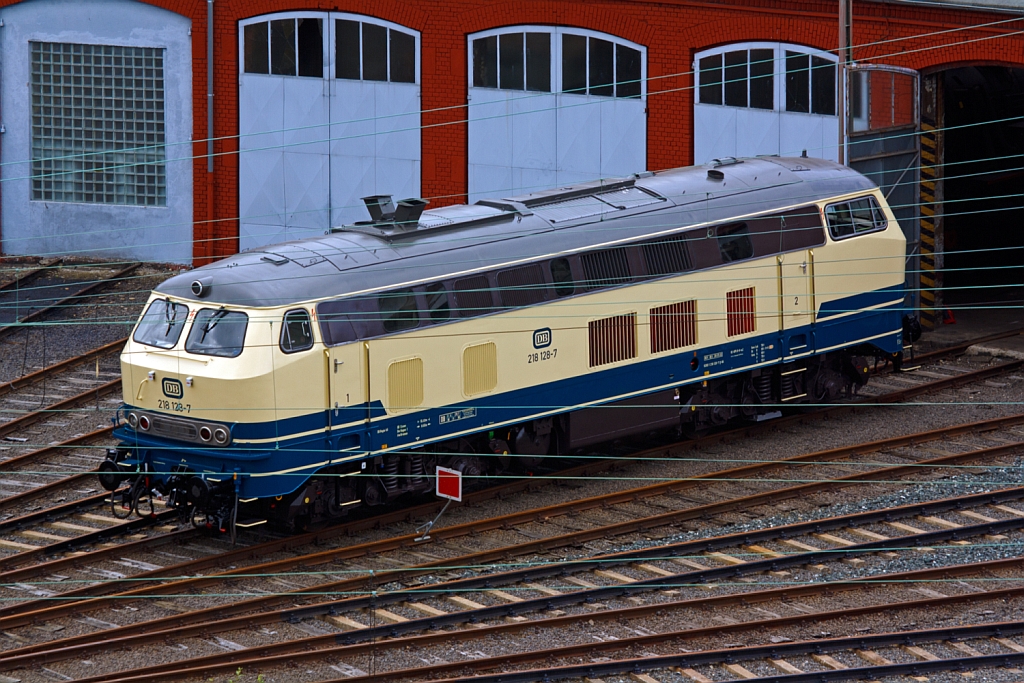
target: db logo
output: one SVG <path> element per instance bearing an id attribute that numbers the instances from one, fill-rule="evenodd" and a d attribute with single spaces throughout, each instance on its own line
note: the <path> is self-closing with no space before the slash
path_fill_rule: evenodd
<path id="1" fill-rule="evenodd" d="M 550 328 L 542 328 L 533 332 L 533 345 L 535 349 L 545 348 L 551 345 L 552 341 L 552 333 Z"/>
<path id="2" fill-rule="evenodd" d="M 172 398 L 179 399 L 183 397 L 183 387 L 181 381 L 174 379 L 166 378 L 162 380 L 162 386 L 163 392 L 167 397 Z"/>

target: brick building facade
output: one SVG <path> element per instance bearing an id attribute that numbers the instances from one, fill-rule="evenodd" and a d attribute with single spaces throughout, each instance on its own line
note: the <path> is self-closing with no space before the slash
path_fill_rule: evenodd
<path id="1" fill-rule="evenodd" d="M 695 55 L 710 48 L 737 43 L 765 41 L 805 46 L 834 53 L 839 40 L 836 1 L 727 0 L 707 2 L 684 0 L 618 0 L 598 1 L 508 0 L 500 3 L 487 0 L 350 0 L 343 2 L 288 0 L 214 0 L 213 131 L 207 131 L 207 2 L 196 0 L 146 0 L 148 4 L 187 18 L 191 22 L 192 260 L 197 265 L 237 252 L 239 245 L 239 144 L 240 22 L 266 14 L 310 10 L 347 13 L 382 20 L 418 32 L 420 103 L 422 108 L 420 194 L 436 205 L 465 201 L 469 186 L 467 97 L 471 81 L 468 36 L 494 28 L 519 25 L 573 27 L 619 38 L 646 49 L 646 169 L 654 170 L 694 164 Z M 1024 22 L 1005 12 L 893 2 L 854 2 L 853 59 L 859 63 L 892 65 L 926 74 L 969 65 L 1024 66 Z M 206 137 L 215 137 L 213 171 L 208 173 Z M 60 0 L 25 0 L 21 3 L 3 2 L 0 16 L 14 7 Z M 24 200 L 5 187 L 4 204 Z M 6 242 L 13 233 L 7 218 L 2 230 Z M 7 129 L 20 124 L 4 116 Z M 15 75 L 5 74 L 5 82 L 20 81 Z"/>

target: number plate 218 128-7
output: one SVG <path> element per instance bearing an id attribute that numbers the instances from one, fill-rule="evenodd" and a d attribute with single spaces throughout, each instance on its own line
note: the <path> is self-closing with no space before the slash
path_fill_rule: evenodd
<path id="1" fill-rule="evenodd" d="M 545 349 L 527 354 L 528 364 L 538 363 L 556 358 L 557 354 L 557 348 L 552 348 L 548 349 Z"/>

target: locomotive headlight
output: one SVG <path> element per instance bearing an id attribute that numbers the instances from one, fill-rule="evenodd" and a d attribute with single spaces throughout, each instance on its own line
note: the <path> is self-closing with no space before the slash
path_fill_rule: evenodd
<path id="1" fill-rule="evenodd" d="M 198 432 L 200 439 L 205 442 L 209 442 L 213 436 L 211 429 L 207 426 L 203 425 L 205 426 L 201 426 Z"/>
<path id="2" fill-rule="evenodd" d="M 228 432 L 223 428 L 218 428 L 214 431 L 213 436 L 216 442 L 217 443 L 222 445 L 227 443 L 229 436 Z"/>
<path id="3" fill-rule="evenodd" d="M 136 429 L 139 424 L 139 416 L 133 412 L 129 412 L 126 419 L 128 424 L 132 429 Z"/>
<path id="4" fill-rule="evenodd" d="M 138 417 L 138 424 L 139 428 L 143 431 L 148 431 L 151 426 L 151 422 L 148 416 L 144 415 Z"/>

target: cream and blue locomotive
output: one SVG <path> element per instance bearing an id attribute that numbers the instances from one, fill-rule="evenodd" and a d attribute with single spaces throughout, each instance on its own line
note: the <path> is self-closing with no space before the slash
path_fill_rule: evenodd
<path id="1" fill-rule="evenodd" d="M 458 469 L 468 477 L 488 476 L 554 454 L 591 451 L 603 442 L 673 426 L 695 434 L 735 419 L 760 420 L 787 405 L 829 402 L 867 382 L 868 357 L 900 360 L 905 345 L 905 238 L 877 186 L 845 166 L 811 158 L 765 158 L 734 160 L 426 211 L 422 200 L 366 199 L 372 220 L 334 229 L 324 236 L 255 249 L 169 279 L 154 291 L 122 355 L 124 405 L 117 415 L 119 445 L 100 470 L 118 512 L 149 511 L 156 491 L 198 523 L 233 529 L 237 520 L 276 520 L 295 525 L 342 515 L 353 505 L 377 505 L 432 488 L 436 466 Z"/>

